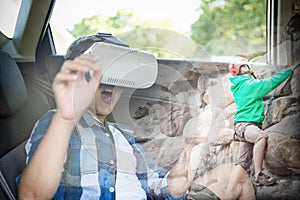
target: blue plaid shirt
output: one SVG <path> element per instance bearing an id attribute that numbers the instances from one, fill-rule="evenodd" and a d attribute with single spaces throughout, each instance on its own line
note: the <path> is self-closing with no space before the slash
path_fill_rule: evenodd
<path id="1" fill-rule="evenodd" d="M 126 139 L 133 149 L 133 153 L 136 159 L 136 175 L 142 188 L 145 192 L 148 199 L 185 199 L 185 196 L 181 198 L 175 198 L 170 195 L 167 184 L 166 177 L 168 171 L 157 166 L 154 161 L 145 156 L 145 152 L 141 145 L 136 142 L 135 138 L 131 135 L 129 130 L 122 128 L 116 124 L 108 123 L 103 124 L 87 113 L 84 114 L 77 126 L 73 131 L 69 144 L 68 150 L 65 159 L 64 166 L 60 183 L 56 193 L 53 199 L 99 199 L 108 200 L 116 198 L 116 180 L 117 170 L 116 151 L 113 137 L 111 131 L 107 126 L 117 129 Z M 53 116 L 56 111 L 51 109 L 37 122 L 26 145 L 27 159 L 27 163 L 30 161 L 37 147 L 49 126 Z"/>

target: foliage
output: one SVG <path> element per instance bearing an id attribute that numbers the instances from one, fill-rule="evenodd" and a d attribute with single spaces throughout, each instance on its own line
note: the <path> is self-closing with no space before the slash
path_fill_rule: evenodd
<path id="1" fill-rule="evenodd" d="M 83 35 L 89 35 L 94 34 L 98 32 L 102 32 L 111 33 L 116 36 L 120 39 L 134 48 L 144 49 L 151 52 L 158 57 L 165 57 L 174 58 L 179 56 L 171 50 L 165 50 L 173 47 L 169 47 L 170 43 L 174 44 L 174 40 L 178 40 L 173 38 L 179 36 L 169 31 L 173 25 L 169 20 L 157 21 L 141 21 L 134 13 L 127 10 L 119 10 L 115 15 L 111 17 L 107 17 L 99 15 L 83 18 L 79 23 L 75 24 L 73 29 L 69 32 L 76 38 L 77 38 Z"/>
<path id="2" fill-rule="evenodd" d="M 99 15 L 97 15 L 90 17 L 83 18 L 79 23 L 75 24 L 73 28 L 74 29 L 69 32 L 76 38 L 83 35 L 89 35 L 94 34 L 98 32 L 103 32 L 112 33 L 116 35 L 127 31 L 135 29 L 139 27 L 137 20 L 132 12 L 124 10 L 119 10 L 116 14 L 116 15 L 111 17 L 107 17 Z"/>
<path id="3" fill-rule="evenodd" d="M 266 1 L 262 0 L 203 0 L 198 10 L 200 14 L 198 19 L 192 26 L 192 32 L 191 37 L 200 45 L 205 45 L 208 52 L 214 55 L 238 55 L 252 54 L 257 52 L 266 51 Z"/>
<path id="4" fill-rule="evenodd" d="M 158 57 L 181 58 L 206 58 L 210 55 L 229 56 L 237 55 L 247 58 L 251 58 L 255 55 L 260 55 L 265 53 L 266 49 L 266 0 L 202 0 L 199 8 L 197 9 L 199 13 L 199 18 L 191 26 L 191 39 L 186 37 L 181 34 L 171 31 L 173 26 L 170 20 L 158 21 L 149 20 L 147 21 L 141 21 L 134 13 L 129 10 L 119 10 L 114 16 L 109 17 L 98 15 L 82 19 L 79 23 L 75 24 L 73 29 L 69 32 L 77 38 L 82 35 L 94 34 L 98 32 L 109 32 L 121 39 L 132 47 L 146 49 L 153 53 Z M 186 41 L 185 45 L 182 41 Z"/>
<path id="5" fill-rule="evenodd" d="M 153 53 L 156 57 L 165 58 L 180 58 L 182 59 L 194 57 L 199 57 L 195 53 L 197 49 L 197 45 L 191 40 L 189 38 L 178 33 L 167 29 L 155 28 L 140 28 L 117 36 L 123 41 L 126 41 L 132 47 L 145 50 Z"/>

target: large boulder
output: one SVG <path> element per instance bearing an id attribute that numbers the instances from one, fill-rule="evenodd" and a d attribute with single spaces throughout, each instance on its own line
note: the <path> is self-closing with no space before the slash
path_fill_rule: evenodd
<path id="1" fill-rule="evenodd" d="M 147 156 L 155 161 L 159 166 L 167 169 L 171 169 L 178 160 L 180 156 L 183 151 L 184 144 L 184 140 L 183 138 L 178 136 L 179 137 L 172 137 L 160 138 L 154 139 L 144 143 L 143 146 L 145 149 Z"/>
<path id="2" fill-rule="evenodd" d="M 185 138 L 200 137 L 204 138 L 208 143 L 217 139 L 221 128 L 223 128 L 225 119 L 224 116 L 224 112 L 221 108 L 213 106 L 207 106 L 207 107 L 189 120 L 186 124 L 183 130 L 183 135 Z"/>
<path id="3" fill-rule="evenodd" d="M 286 116 L 294 114 L 298 112 L 299 112 L 300 109 L 299 100 L 298 100 L 293 96 L 283 96 L 285 97 L 276 98 L 270 105 L 266 105 L 265 119 L 263 123 L 263 129 L 265 129 L 273 125 L 278 123 Z"/>
<path id="4" fill-rule="evenodd" d="M 230 89 L 231 85 L 229 79 L 232 75 L 228 73 L 228 74 L 221 76 L 217 78 L 210 78 L 208 82 L 206 91 L 203 98 L 206 104 L 208 104 L 222 108 L 224 108 L 234 102 L 233 96 Z"/>
<path id="5" fill-rule="evenodd" d="M 293 77 L 291 81 L 291 89 L 294 97 L 295 96 L 299 101 L 300 97 L 300 81 L 299 83 L 300 77 L 300 67 L 299 67 L 295 69 L 293 75 Z"/>
<path id="6" fill-rule="evenodd" d="M 256 188 L 256 198 L 257 200 L 276 199 L 297 200 L 298 200 L 300 196 L 300 189 L 299 191 L 300 186 L 300 182 L 299 178 L 295 177 L 291 177 L 293 178 L 279 180 L 277 184 L 270 187 L 266 186 Z"/>
<path id="7" fill-rule="evenodd" d="M 269 136 L 265 162 L 267 168 L 273 173 L 279 175 L 290 175 L 294 174 L 296 175 L 300 175 L 300 125 L 299 121 L 300 117 L 300 113 L 295 113 L 297 114 L 290 115 L 284 118 L 277 124 L 265 130 Z"/>

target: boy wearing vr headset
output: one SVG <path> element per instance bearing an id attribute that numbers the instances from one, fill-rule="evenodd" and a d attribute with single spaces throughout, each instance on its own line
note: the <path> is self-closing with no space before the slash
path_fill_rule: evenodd
<path id="1" fill-rule="evenodd" d="M 122 87 L 99 84 L 102 76 L 102 69 L 98 62 L 102 59 L 88 54 L 83 54 L 94 42 L 105 42 L 125 47 L 129 46 L 109 34 L 99 34 L 91 36 L 84 36 L 76 40 L 70 47 L 66 55 L 67 60 L 63 64 L 53 83 L 53 87 L 57 108 L 46 113 L 36 124 L 26 145 L 27 159 L 27 165 L 21 176 L 18 186 L 18 194 L 20 199 L 52 199 L 119 199 L 185 199 L 186 193 L 195 173 L 187 171 L 190 160 L 190 153 L 194 146 L 201 142 L 195 138 L 191 144 L 187 146 L 181 156 L 177 165 L 170 171 L 158 167 L 144 156 L 144 151 L 127 129 L 123 129 L 119 125 L 107 122 L 105 118 L 111 113 L 122 92 Z M 90 71 L 94 72 L 88 81 L 85 76 Z"/>

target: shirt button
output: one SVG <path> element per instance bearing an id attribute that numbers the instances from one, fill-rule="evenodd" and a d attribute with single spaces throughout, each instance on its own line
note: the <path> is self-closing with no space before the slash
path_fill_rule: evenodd
<path id="1" fill-rule="evenodd" d="M 112 194 L 114 192 L 114 188 L 112 187 L 110 187 L 109 190 Z"/>
<path id="2" fill-rule="evenodd" d="M 114 160 L 110 160 L 110 164 L 112 165 L 116 163 L 115 162 Z"/>

